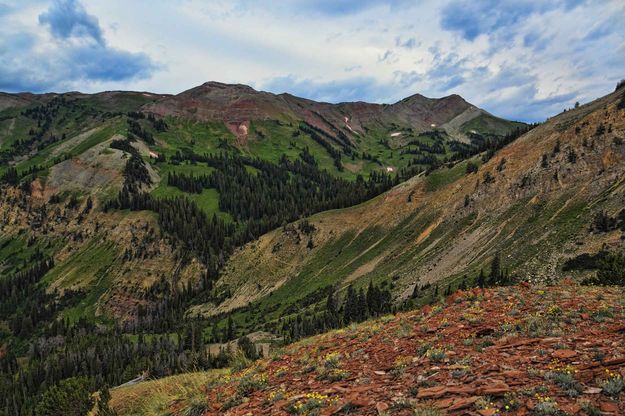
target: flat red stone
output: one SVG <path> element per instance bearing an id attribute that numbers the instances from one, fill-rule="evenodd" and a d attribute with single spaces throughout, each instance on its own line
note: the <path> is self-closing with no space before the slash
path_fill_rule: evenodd
<path id="1" fill-rule="evenodd" d="M 569 359 L 577 356 L 578 354 L 576 351 L 564 349 L 562 350 L 557 350 L 552 353 L 552 357 L 559 359 Z"/>

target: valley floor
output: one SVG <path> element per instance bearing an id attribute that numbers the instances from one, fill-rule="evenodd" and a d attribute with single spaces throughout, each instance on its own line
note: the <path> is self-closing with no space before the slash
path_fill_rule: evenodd
<path id="1" fill-rule="evenodd" d="M 512 414 L 555 415 L 596 414 L 625 415 L 625 288 L 581 286 L 566 280 L 558 286 L 534 286 L 524 285 L 457 292 L 444 302 L 406 313 L 388 316 L 298 342 L 270 358 L 257 361 L 242 371 L 213 376 L 190 394 L 179 396 L 163 404 L 162 412 L 150 414 L 265 415 L 311 414 L 476 415 Z M 125 395 L 125 389 L 113 390 L 113 406 Z M 146 398 L 152 393 L 148 387 L 142 393 Z"/>

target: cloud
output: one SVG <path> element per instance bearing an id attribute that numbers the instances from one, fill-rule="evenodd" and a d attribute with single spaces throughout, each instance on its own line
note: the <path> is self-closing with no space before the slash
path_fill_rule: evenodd
<path id="1" fill-rule="evenodd" d="M 554 40 L 555 36 L 554 34 L 545 34 L 544 31 L 537 30 L 532 28 L 533 29 L 528 29 L 526 33 L 522 37 L 522 43 L 523 47 L 533 50 L 535 52 L 540 52 L 544 51 L 549 48 Z"/>
<path id="2" fill-rule="evenodd" d="M 87 13 L 83 6 L 75 0 L 57 0 L 52 3 L 48 10 L 40 14 L 38 20 L 39 25 L 29 31 L 25 30 L 15 33 L 10 26 L 0 30 L 0 89 L 13 92 L 18 91 L 40 92 L 54 90 L 81 89 L 92 83 L 120 82 L 149 77 L 158 67 L 146 53 L 136 53 L 115 48 L 107 45 L 103 32 L 96 17 Z M 36 29 L 45 28 L 52 37 L 47 41 L 45 35 Z"/>
<path id="3" fill-rule="evenodd" d="M 384 62 L 391 63 L 396 62 L 395 53 L 391 50 L 386 50 L 383 55 L 379 56 L 378 58 L 378 62 Z"/>
<path id="4" fill-rule="evenodd" d="M 89 80 L 112 81 L 120 81 L 135 78 L 141 78 L 148 77 L 156 67 L 147 55 L 140 53 L 135 53 L 109 48 L 104 48 L 97 46 L 84 46 L 86 47 L 73 48 L 69 50 L 66 56 L 66 61 L 74 65 L 74 67 L 71 71 L 73 78 L 83 78 Z"/>
<path id="5" fill-rule="evenodd" d="M 300 11 L 317 13 L 328 16 L 343 16 L 355 14 L 374 7 L 382 7 L 392 9 L 396 9 L 401 7 L 405 7 L 410 4 L 410 0 L 292 0 L 286 3 L 296 10 Z"/>
<path id="6" fill-rule="evenodd" d="M 576 0 L 555 0 L 548 2 L 533 0 L 512 1 L 488 0 L 477 1 L 467 0 L 454 0 L 442 9 L 440 22 L 442 29 L 459 33 L 464 39 L 472 41 L 482 34 L 491 34 L 503 29 L 508 36 L 515 33 L 518 26 L 533 14 L 546 12 L 558 8 L 571 10 L 584 2 Z"/>
<path id="7" fill-rule="evenodd" d="M 539 97 L 538 90 L 535 83 L 512 87 L 510 93 L 493 98 L 488 105 L 489 109 L 495 109 L 495 114 L 501 117 L 515 120 L 534 121 L 542 121 L 546 119 L 545 115 L 553 116 L 566 108 L 570 108 L 578 95 L 580 91 L 574 91 L 566 93 L 553 95 L 543 98 Z"/>
<path id="8" fill-rule="evenodd" d="M 431 48 L 429 52 L 432 52 L 434 57 L 431 68 L 428 71 L 428 76 L 434 80 L 453 77 L 464 71 L 464 66 L 468 59 L 466 58 L 461 58 L 457 53 L 453 52 L 444 56 L 438 48 Z"/>
<path id="9" fill-rule="evenodd" d="M 89 15 L 81 4 L 75 0 L 56 0 L 48 10 L 39 16 L 39 20 L 40 24 L 49 26 L 50 31 L 52 35 L 60 39 L 68 39 L 73 37 L 80 38 L 90 38 L 104 46 L 104 38 L 98 20 L 95 16 Z"/>
<path id="10" fill-rule="evenodd" d="M 403 41 L 401 37 L 397 37 L 395 43 L 396 46 L 408 49 L 413 49 L 421 45 L 421 43 L 417 41 L 414 37 L 411 37 Z"/>
<path id="11" fill-rule="evenodd" d="M 393 75 L 394 75 L 394 79 L 397 84 L 404 88 L 410 88 L 416 83 L 424 79 L 422 75 L 413 70 L 408 72 L 404 71 L 395 71 Z"/>
<path id="12" fill-rule="evenodd" d="M 11 8 L 9 5 L 2 3 L 0 3 L 0 16 L 8 14 L 11 10 Z"/>
<path id="13" fill-rule="evenodd" d="M 622 24 L 622 20 L 625 16 L 618 16 L 614 15 L 609 17 L 604 20 L 597 22 L 591 30 L 586 35 L 583 40 L 586 41 L 595 41 L 601 39 L 614 33 L 614 28 Z"/>
<path id="14" fill-rule="evenodd" d="M 353 101 L 385 102 L 388 98 L 388 94 L 390 90 L 388 85 L 381 85 L 378 81 L 373 78 L 367 77 L 356 77 L 345 79 L 328 81 L 309 79 L 299 79 L 293 75 L 272 78 L 260 86 L 265 90 L 276 93 L 280 93 L 287 92 L 299 96 L 318 101 L 336 103 L 340 102 Z"/>

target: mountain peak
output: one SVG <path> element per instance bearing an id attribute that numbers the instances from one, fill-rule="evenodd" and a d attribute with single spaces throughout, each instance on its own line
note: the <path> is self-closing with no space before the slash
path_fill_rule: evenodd
<path id="1" fill-rule="evenodd" d="M 240 84 L 238 83 L 234 84 L 224 83 L 216 81 L 207 81 L 199 86 L 198 88 L 210 89 L 233 90 L 242 90 L 250 92 L 259 92 L 250 86 L 245 84 Z"/>

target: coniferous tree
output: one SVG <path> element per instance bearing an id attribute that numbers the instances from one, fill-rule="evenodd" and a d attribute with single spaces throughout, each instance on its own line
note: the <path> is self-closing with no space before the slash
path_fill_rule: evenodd
<path id="1" fill-rule="evenodd" d="M 350 285 L 347 290 L 344 305 L 344 320 L 345 324 L 353 322 L 357 319 L 357 296 L 352 285 Z"/>
<path id="2" fill-rule="evenodd" d="M 225 341 L 229 341 L 235 339 L 236 335 L 236 326 L 232 319 L 232 318 L 231 314 L 228 318 L 226 329 Z"/>
<path id="3" fill-rule="evenodd" d="M 367 301 L 365 293 L 363 289 L 361 288 L 358 293 L 357 300 L 357 304 L 356 321 L 361 322 L 368 318 L 368 314 Z"/>
<path id="4" fill-rule="evenodd" d="M 117 413 L 109 407 L 109 403 L 111 398 L 111 395 L 108 386 L 105 386 L 99 390 L 96 409 L 95 416 L 117 416 Z"/>
<path id="5" fill-rule="evenodd" d="M 501 279 L 501 264 L 500 255 L 498 251 L 493 258 L 491 262 L 490 268 L 489 283 L 491 285 L 495 285 L 499 283 Z"/>
<path id="6" fill-rule="evenodd" d="M 420 292 L 419 283 L 417 282 L 414 287 L 411 297 L 413 299 L 415 299 L 419 297 L 420 296 Z"/>
<path id="7" fill-rule="evenodd" d="M 459 287 L 460 290 L 467 290 L 467 284 L 468 276 L 465 274 L 462 279 L 461 283 Z"/>
<path id="8" fill-rule="evenodd" d="M 477 283 L 478 287 L 483 288 L 485 287 L 485 277 L 483 269 L 481 269 L 479 274 L 478 276 Z"/>

